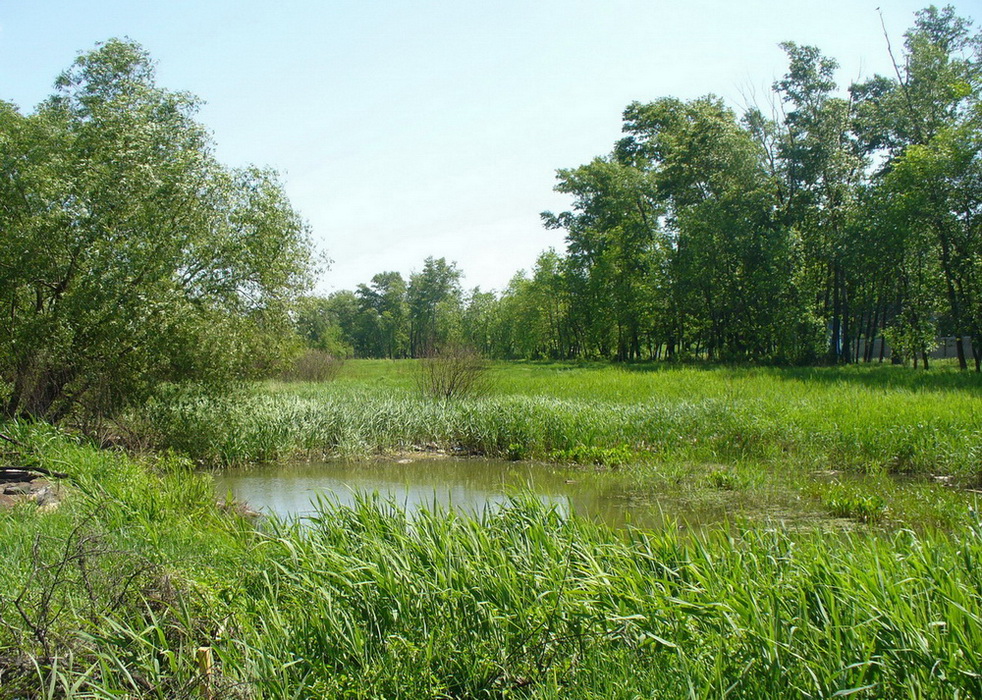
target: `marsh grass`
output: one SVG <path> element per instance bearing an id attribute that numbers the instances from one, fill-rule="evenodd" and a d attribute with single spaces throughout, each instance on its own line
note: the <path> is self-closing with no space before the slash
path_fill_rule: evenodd
<path id="1" fill-rule="evenodd" d="M 212 691 L 226 698 L 385 697 L 428 698 L 693 697 L 978 697 L 982 692 L 982 525 L 969 512 L 948 532 L 740 529 L 681 535 L 676 529 L 616 531 L 566 515 L 532 497 L 517 495 L 506 506 L 474 516 L 435 507 L 411 516 L 389 501 L 366 496 L 348 508 L 325 499 L 307 526 L 269 521 L 258 531 L 214 504 L 207 476 L 190 472 L 184 459 L 170 455 L 137 462 L 38 427 L 3 428 L 36 447 L 44 462 L 74 474 L 69 502 L 53 513 L 26 506 L 0 514 L 0 617 L 0 698 L 201 697 L 203 681 L 193 656 L 200 645 L 216 654 Z M 34 626 L 46 604 L 47 646 L 39 640 Z M 22 591 L 27 620 L 12 601 Z M 78 553 L 84 552 L 88 575 L 78 566 Z"/>
<path id="2" fill-rule="evenodd" d="M 0 698 L 201 697 L 203 686 L 194 651 L 204 645 L 216 654 L 211 693 L 226 698 L 380 697 L 435 698 L 833 697 L 982 697 L 982 526 L 966 495 L 919 477 L 948 474 L 970 484 L 982 470 L 982 394 L 978 378 L 947 371 L 917 373 L 901 368 L 778 369 L 537 364 L 499 365 L 494 392 L 476 399 L 436 402 L 414 396 L 412 362 L 348 362 L 333 383 L 267 383 L 221 398 L 174 390 L 128 418 L 128 428 L 168 451 L 133 459 L 39 425 L 6 424 L 1 431 L 25 443 L 36 464 L 71 474 L 66 504 L 50 513 L 26 504 L 0 514 Z M 611 529 L 564 514 L 530 496 L 516 495 L 505 506 L 476 515 L 433 507 L 411 516 L 389 501 L 366 496 L 348 508 L 325 499 L 307 526 L 267 520 L 258 529 L 215 500 L 211 478 L 193 468 L 196 463 L 235 464 L 301 455 L 366 454 L 419 446 L 478 454 L 608 463 L 585 471 L 583 479 L 632 478 L 639 498 L 672 482 L 684 494 L 731 503 L 776 489 L 775 470 L 783 474 L 810 506 L 849 520 L 853 528 L 788 528 L 739 524 L 700 531 Z"/>
<path id="3" fill-rule="evenodd" d="M 804 470 L 839 469 L 869 473 L 955 475 L 964 482 L 976 482 L 982 473 L 982 383 L 973 375 L 942 370 L 930 375 L 901 367 L 856 367 L 803 370 L 770 368 L 689 367 L 662 368 L 543 364 L 497 364 L 494 391 L 478 398 L 439 402 L 426 401 L 413 395 L 413 361 L 350 361 L 331 384 L 262 384 L 223 399 L 177 392 L 151 403 L 130 419 L 138 433 L 155 436 L 158 446 L 172 447 L 204 463 L 233 464 L 294 456 L 355 455 L 428 446 L 450 451 L 516 459 L 628 463 L 651 461 L 726 462 L 751 459 L 789 462 Z"/>

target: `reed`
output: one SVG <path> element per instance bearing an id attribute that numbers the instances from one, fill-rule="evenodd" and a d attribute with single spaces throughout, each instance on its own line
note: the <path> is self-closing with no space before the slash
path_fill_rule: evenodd
<path id="1" fill-rule="evenodd" d="M 306 524 L 269 521 L 258 531 L 212 500 L 207 475 L 188 472 L 186 460 L 171 456 L 140 460 L 103 451 L 34 425 L 9 428 L 47 465 L 71 468 L 74 482 L 68 502 L 52 513 L 26 506 L 0 514 L 0 617 L 0 698 L 216 697 L 237 698 L 367 697 L 555 698 L 564 697 L 978 697 L 982 690 L 982 525 L 972 512 L 949 531 L 837 531 L 749 528 L 682 535 L 675 529 L 616 531 L 565 515 L 532 497 L 517 496 L 505 505 L 475 516 L 433 508 L 411 515 L 378 497 L 365 497 L 349 508 L 322 499 L 317 516 Z M 201 673 L 196 651 L 205 646 L 215 658 L 207 678 Z"/>
<path id="2" fill-rule="evenodd" d="M 624 368 L 607 365 L 496 365 L 494 387 L 480 398 L 436 402 L 419 398 L 412 389 L 413 361 L 348 361 L 337 380 L 328 384 L 260 384 L 231 397 L 216 398 L 177 391 L 147 405 L 139 416 L 132 417 L 136 432 L 154 436 L 158 446 L 176 449 L 202 462 L 225 465 L 303 455 L 362 455 L 421 446 L 489 456 L 567 460 L 574 456 L 616 455 L 616 461 L 683 461 L 790 460 L 804 468 L 955 476 L 974 481 L 982 470 L 982 383 L 974 376 L 941 370 L 930 376 L 901 367 L 830 368 L 805 370 L 769 368 Z"/>

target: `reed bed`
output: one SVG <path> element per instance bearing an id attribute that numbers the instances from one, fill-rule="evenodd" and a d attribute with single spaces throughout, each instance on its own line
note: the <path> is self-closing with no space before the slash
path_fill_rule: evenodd
<path id="1" fill-rule="evenodd" d="M 348 362 L 333 383 L 258 384 L 221 398 L 175 389 L 127 418 L 125 427 L 161 449 L 139 457 L 102 449 L 48 427 L 10 422 L 0 430 L 24 445 L 0 445 L 4 460 L 67 472 L 66 501 L 55 511 L 24 503 L 0 515 L 0 698 L 455 698 L 982 697 L 982 523 L 965 495 L 925 479 L 898 482 L 890 473 L 950 475 L 972 483 L 982 471 L 982 395 L 978 378 L 944 370 L 927 374 L 892 368 L 781 369 L 514 364 L 497 366 L 494 389 L 480 398 L 436 402 L 414 394 L 410 362 Z M 853 526 L 787 529 L 747 524 L 700 530 L 615 530 L 565 515 L 528 494 L 477 515 L 433 508 L 412 514 L 374 496 L 347 507 L 321 500 L 317 516 L 304 523 L 246 521 L 233 503 L 216 503 L 210 476 L 194 468 L 199 463 L 231 465 L 303 455 L 364 454 L 417 448 L 601 464 L 637 478 L 639 490 L 689 477 L 693 487 L 725 492 L 768 488 L 769 472 L 839 470 L 876 473 L 867 479 L 803 480 L 798 492 Z"/>
<path id="2" fill-rule="evenodd" d="M 982 693 L 982 525 L 972 511 L 949 531 L 802 530 L 754 528 L 681 535 L 676 529 L 616 531 L 562 514 L 532 497 L 517 496 L 504 506 L 475 516 L 436 508 L 410 515 L 391 503 L 367 496 L 350 508 L 321 500 L 318 515 L 306 524 L 268 521 L 258 530 L 212 499 L 208 475 L 190 471 L 184 458 L 165 456 L 136 461 L 35 426 L 4 426 L 3 430 L 29 445 L 39 464 L 72 472 L 69 496 L 62 508 L 48 513 L 27 505 L 0 514 L 0 674 L 0 698 L 219 697 L 225 698 L 400 697 L 410 698 L 857 697 L 979 697 Z M 204 674 L 198 659 L 201 646 L 213 654 L 214 665 Z"/>
<path id="3" fill-rule="evenodd" d="M 425 446 L 442 450 L 509 458 L 539 458 L 616 450 L 622 463 L 625 451 L 636 460 L 712 462 L 743 460 L 791 460 L 806 469 L 842 469 L 866 472 L 951 475 L 974 481 L 982 472 L 982 383 L 974 376 L 941 370 L 930 376 L 900 367 L 834 368 L 811 370 L 760 368 L 630 368 L 565 365 L 498 365 L 494 390 L 483 397 L 441 402 L 420 398 L 411 389 L 412 362 L 349 361 L 337 381 L 326 384 L 260 384 L 223 399 L 176 392 L 146 406 L 134 420 L 140 433 L 152 435 L 159 446 L 174 448 L 204 463 L 229 465 L 301 455 L 360 455 Z"/>

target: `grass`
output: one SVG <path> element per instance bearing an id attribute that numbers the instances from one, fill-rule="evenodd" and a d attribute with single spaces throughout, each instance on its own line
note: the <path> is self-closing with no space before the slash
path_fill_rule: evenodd
<path id="1" fill-rule="evenodd" d="M 52 512 L 27 504 L 0 513 L 0 698 L 375 698 L 982 697 L 982 524 L 970 496 L 926 477 L 952 474 L 951 483 L 976 483 L 982 470 L 982 385 L 977 377 L 943 369 L 922 374 L 895 367 L 785 369 L 537 364 L 496 365 L 495 389 L 481 398 L 435 402 L 414 395 L 412 362 L 347 362 L 333 383 L 257 384 L 223 400 L 174 390 L 127 419 L 125 428 L 152 441 L 159 451 L 138 457 L 104 449 L 44 426 L 10 423 L 0 429 L 28 447 L 0 446 L 0 456 L 71 474 L 66 503 Z M 415 446 L 510 457 L 593 464 L 583 481 L 630 480 L 638 499 L 674 484 L 680 493 L 728 504 L 784 488 L 777 475 L 794 485 L 786 495 L 853 526 L 794 528 L 738 524 L 695 531 L 612 529 L 558 512 L 527 494 L 477 516 L 434 508 L 411 515 L 384 499 L 363 498 L 350 508 L 322 500 L 317 516 L 304 526 L 267 520 L 258 528 L 215 499 L 211 478 L 192 467 L 329 454 L 363 455 Z M 205 677 L 196 657 L 201 646 L 212 650 L 215 668 Z"/>
<path id="2" fill-rule="evenodd" d="M 803 470 L 832 469 L 871 473 L 954 475 L 965 482 L 976 482 L 982 472 L 982 380 L 974 375 L 942 369 L 927 373 L 886 366 L 809 369 L 582 365 L 568 364 L 498 364 L 492 392 L 479 398 L 442 402 L 419 398 L 412 389 L 412 361 L 355 361 L 346 363 L 337 380 L 327 384 L 266 384 L 252 387 L 231 398 L 217 399 L 194 395 L 170 395 L 148 406 L 134 421 L 138 432 L 155 436 L 158 446 L 172 447 L 204 463 L 233 464 L 303 455 L 363 455 L 424 445 L 452 451 L 510 458 L 595 462 L 731 462 L 741 460 L 790 461 Z"/>
<path id="3" fill-rule="evenodd" d="M 565 516 L 531 497 L 516 496 L 506 507 L 475 516 L 435 509 L 411 517 L 389 502 L 366 498 L 348 508 L 323 500 L 319 515 L 305 527 L 271 522 L 258 531 L 213 501 L 208 476 L 188 470 L 187 460 L 170 455 L 134 460 L 41 427 L 9 424 L 2 431 L 30 445 L 31 459 L 73 475 L 69 501 L 52 513 L 28 505 L 0 514 L 0 672 L 0 698 L 200 697 L 206 684 L 215 698 L 383 697 L 434 698 L 833 697 L 978 697 L 982 692 L 982 529 L 976 513 L 965 511 L 948 532 L 741 529 L 682 536 L 675 530 L 617 531 Z M 210 647 L 216 664 L 208 680 L 199 672 L 196 649 Z M 709 475 L 725 489 L 730 478 Z"/>

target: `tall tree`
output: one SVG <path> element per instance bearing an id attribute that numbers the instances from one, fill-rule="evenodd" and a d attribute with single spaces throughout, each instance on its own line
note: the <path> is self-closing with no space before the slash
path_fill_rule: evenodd
<path id="1" fill-rule="evenodd" d="M 568 249 L 568 283 L 574 287 L 578 302 L 579 322 L 588 345 L 598 354 L 606 355 L 612 345 L 619 360 L 635 359 L 640 356 L 642 338 L 646 330 L 645 281 L 653 271 L 658 243 L 657 232 L 661 208 L 654 196 L 655 190 L 646 172 L 616 157 L 597 159 L 579 168 L 558 171 L 556 191 L 573 195 L 573 210 L 556 215 L 549 212 L 542 213 L 546 227 L 565 229 Z"/>
<path id="2" fill-rule="evenodd" d="M 365 350 L 365 356 L 395 358 L 409 356 L 409 327 L 407 297 L 407 285 L 399 272 L 383 272 L 373 276 L 370 285 L 359 285 L 356 292 L 365 320 L 366 331 L 374 336 L 370 344 L 366 339 L 366 345 L 371 345 L 371 350 Z"/>
<path id="3" fill-rule="evenodd" d="M 982 362 L 982 319 L 979 315 L 980 288 L 977 263 L 980 253 L 978 214 L 982 197 L 979 176 L 982 80 L 982 35 L 972 32 L 971 22 L 957 16 L 951 6 L 940 9 L 932 6 L 918 13 L 914 27 L 906 34 L 902 61 L 895 60 L 895 77 L 878 76 L 851 89 L 861 103 L 857 128 L 868 150 L 879 153 L 882 163 L 875 186 L 892 191 L 892 196 L 883 195 L 901 206 L 906 215 L 897 223 L 911 230 L 908 238 L 930 245 L 939 263 L 950 328 L 957 339 L 956 345 L 960 367 L 967 368 L 967 340 L 973 334 L 976 370 Z M 920 236 L 915 229 L 930 232 L 929 237 Z"/>
<path id="4" fill-rule="evenodd" d="M 206 130 L 194 119 L 198 103 L 191 96 L 157 87 L 150 57 L 135 43 L 113 40 L 82 56 L 57 81 L 55 94 L 30 115 L 22 116 L 8 104 L 0 108 L 0 160 L 3 203 L 0 209 L 0 307 L 0 379 L 7 386 L 2 413 L 57 420 L 75 411 L 106 413 L 148 394 L 159 381 L 190 379 L 210 381 L 259 372 L 272 365 L 290 342 L 289 303 L 309 283 L 309 248 L 306 227 L 291 207 L 273 173 L 256 169 L 230 170 L 214 160 Z"/>
<path id="5" fill-rule="evenodd" d="M 787 42 L 781 45 L 789 57 L 789 72 L 773 86 L 787 108 L 778 147 L 782 176 L 780 180 L 783 224 L 793 230 L 802 252 L 797 279 L 810 313 L 825 321 L 829 331 L 828 357 L 833 361 L 849 361 L 851 356 L 849 320 L 854 281 L 846 253 L 846 240 L 865 166 L 861 148 L 851 136 L 853 109 L 850 101 L 835 95 L 837 87 L 834 77 L 838 64 L 814 47 Z"/>
<path id="6" fill-rule="evenodd" d="M 664 221 L 668 282 L 656 285 L 669 293 L 674 321 L 669 346 L 703 344 L 711 358 L 773 355 L 773 339 L 780 320 L 784 301 L 790 276 L 786 230 L 773 220 L 774 195 L 763 166 L 763 153 L 749 131 L 738 123 L 733 112 L 714 96 L 688 102 L 667 98 L 648 104 L 633 103 L 625 112 L 625 138 L 618 148 L 652 175 L 666 213 Z"/>
<path id="7" fill-rule="evenodd" d="M 459 331 L 459 319 L 462 301 L 461 274 L 455 263 L 447 263 L 445 258 L 427 257 L 423 269 L 411 275 L 407 291 L 407 299 L 410 316 L 410 349 L 413 357 L 420 357 L 444 342 L 455 339 L 454 334 Z"/>

